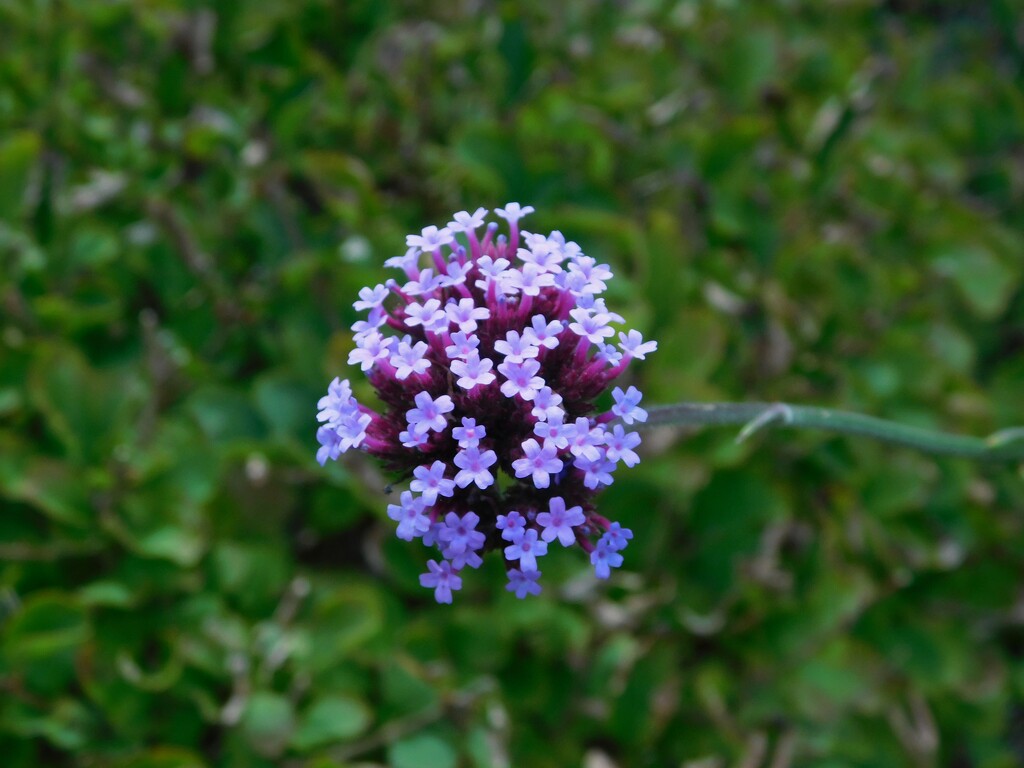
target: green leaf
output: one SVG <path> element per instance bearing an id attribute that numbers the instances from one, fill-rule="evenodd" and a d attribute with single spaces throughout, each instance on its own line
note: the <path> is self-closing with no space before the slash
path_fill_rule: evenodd
<path id="1" fill-rule="evenodd" d="M 437 705 L 439 697 L 438 691 L 425 679 L 425 675 L 406 657 L 400 657 L 385 666 L 382 672 L 382 687 L 383 701 L 389 713 L 398 716 L 406 715 L 424 710 Z"/>
<path id="2" fill-rule="evenodd" d="M 10 134 L 0 142 L 0 220 L 13 219 L 19 214 L 22 204 L 26 197 L 26 190 L 31 169 L 36 163 L 40 154 L 42 144 L 38 135 L 28 131 Z"/>
<path id="3" fill-rule="evenodd" d="M 82 702 L 69 698 L 63 698 L 44 708 L 38 708 L 9 696 L 8 706 L 0 706 L 0 722 L 4 723 L 7 730 L 23 737 L 41 737 L 60 749 L 70 751 L 80 750 L 89 742 L 90 732 L 95 723 L 92 714 Z"/>
<path id="4" fill-rule="evenodd" d="M 310 629 L 311 641 L 308 659 L 304 660 L 312 674 L 321 674 L 337 665 L 354 648 L 365 645 L 380 635 L 384 624 L 383 606 L 376 590 L 368 586 L 351 585 L 325 596 L 325 600 L 315 607 L 310 618 Z"/>
<path id="5" fill-rule="evenodd" d="M 66 462 L 18 451 L 14 442 L 0 441 L 0 449 L 5 455 L 5 460 L 0 463 L 0 495 L 28 504 L 52 519 L 64 524 L 82 528 L 93 525 L 95 521 L 84 480 L 80 472 Z"/>
<path id="6" fill-rule="evenodd" d="M 207 763 L 194 753 L 188 750 L 174 747 L 157 747 L 146 752 L 121 759 L 111 764 L 111 768 L 206 768 Z"/>
<path id="7" fill-rule="evenodd" d="M 263 436 L 264 426 L 257 413 L 239 393 L 226 388 L 216 387 L 208 387 L 194 393 L 189 400 L 189 408 L 195 416 L 203 432 L 213 441 L 220 442 L 259 438 Z"/>
<path id="8" fill-rule="evenodd" d="M 308 751 L 331 743 L 343 741 L 359 734 L 368 727 L 372 719 L 369 708 L 361 701 L 347 696 L 329 695 L 317 699 L 301 716 L 299 726 L 291 741 L 293 747 L 301 751 Z"/>
<path id="9" fill-rule="evenodd" d="M 390 768 L 455 768 L 457 761 L 457 755 L 453 748 L 446 742 L 438 737 L 425 734 L 397 741 L 388 748 L 388 759 Z"/>
<path id="10" fill-rule="evenodd" d="M 200 531 L 174 526 L 165 526 L 143 533 L 132 540 L 133 548 L 141 554 L 151 557 L 166 559 L 185 567 L 195 565 L 203 554 L 206 542 Z"/>
<path id="11" fill-rule="evenodd" d="M 101 371 L 89 365 L 81 351 L 70 346 L 55 345 L 41 347 L 30 371 L 30 394 L 52 430 L 74 459 L 98 459 L 108 455 L 116 441 L 129 439 L 125 429 L 139 393 L 138 381 L 131 374 L 114 371 Z"/>
<path id="12" fill-rule="evenodd" d="M 977 316 L 986 319 L 995 317 L 1004 309 L 1015 288 L 1012 272 L 987 248 L 979 244 L 945 246 L 933 260 L 933 268 L 940 274 L 950 279 L 959 290 L 967 303 Z"/>
<path id="13" fill-rule="evenodd" d="M 22 664 L 32 660 L 43 659 L 66 650 L 78 648 L 91 636 L 87 613 L 74 599 L 56 592 L 40 592 L 28 598 L 3 629 L 0 639 L 0 646 L 6 659 L 13 664 Z"/>
<path id="14" fill-rule="evenodd" d="M 315 431 L 311 417 L 311 404 L 315 404 L 319 397 L 317 391 L 300 380 L 285 374 L 271 374 L 260 378 L 255 384 L 253 390 L 254 400 L 261 416 L 274 432 L 308 440 L 311 433 Z"/>
<path id="15" fill-rule="evenodd" d="M 772 30 L 767 28 L 759 28 L 752 26 L 746 27 L 740 26 L 734 27 L 734 36 L 726 44 L 721 56 L 718 60 L 722 68 L 721 75 L 722 85 L 729 94 L 739 102 L 747 102 L 774 77 L 778 61 L 778 44 Z"/>
<path id="16" fill-rule="evenodd" d="M 102 606 L 124 608 L 132 606 L 137 599 L 130 586 L 116 581 L 103 580 L 93 582 L 81 588 L 78 592 L 78 597 L 82 604 L 88 606 Z"/>
<path id="17" fill-rule="evenodd" d="M 242 732 L 255 751 L 264 756 L 273 757 L 280 755 L 293 735 L 295 724 L 295 717 L 290 699 L 275 693 L 263 691 L 254 693 L 248 700 L 240 723 Z"/>
<path id="18" fill-rule="evenodd" d="M 270 611 L 279 599 L 290 575 L 290 565 L 282 548 L 271 542 L 255 544 L 245 544 L 238 542 L 226 542 L 213 550 L 212 567 L 221 593 L 233 596 L 245 609 Z"/>
<path id="19" fill-rule="evenodd" d="M 0 678 L 18 676 L 24 687 L 37 693 L 54 693 L 64 688 L 75 676 L 75 656 L 91 638 L 92 630 L 87 612 L 71 597 L 59 592 L 39 592 L 28 597 L 23 604 L 0 629 Z"/>

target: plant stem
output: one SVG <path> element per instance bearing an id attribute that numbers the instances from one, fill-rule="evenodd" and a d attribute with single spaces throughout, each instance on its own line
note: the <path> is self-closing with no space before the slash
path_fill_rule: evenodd
<path id="1" fill-rule="evenodd" d="M 713 425 L 744 425 L 736 441 L 741 442 L 759 430 L 770 427 L 803 427 L 843 434 L 866 436 L 893 444 L 914 448 L 928 453 L 994 461 L 1024 461 L 1024 426 L 1005 429 L 983 438 L 948 434 L 849 412 L 781 403 L 681 403 L 648 408 L 649 417 L 645 426 L 672 425 L 700 426 Z"/>

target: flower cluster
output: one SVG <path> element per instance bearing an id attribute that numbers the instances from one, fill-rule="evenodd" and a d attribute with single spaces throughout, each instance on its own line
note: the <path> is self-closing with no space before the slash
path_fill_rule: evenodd
<path id="1" fill-rule="evenodd" d="M 352 448 L 363 449 L 412 482 L 388 510 L 402 540 L 420 539 L 440 553 L 419 580 L 441 602 L 450 603 L 464 569 L 480 567 L 485 550 L 502 550 L 511 590 L 520 598 L 539 593 L 540 559 L 556 541 L 563 547 L 580 546 L 588 555 L 599 579 L 623 562 L 622 552 L 633 533 L 597 514 L 592 500 L 602 487 L 610 485 L 618 465 L 636 466 L 639 434 L 626 428 L 647 418 L 638 389 L 614 387 L 610 411 L 598 412 L 594 402 L 635 358 L 641 360 L 658 346 L 634 330 L 616 332 L 623 318 L 607 308 L 601 295 L 613 273 L 556 231 L 548 235 L 519 231 L 519 220 L 534 209 L 512 203 L 494 212 L 508 222 L 509 236 L 497 235 L 498 223 L 486 223 L 487 210 L 457 213 L 445 228 L 429 227 L 407 238 L 405 255 L 387 260 L 404 278 L 360 290 L 355 309 L 368 314 L 353 325 L 355 345 L 348 362 L 363 369 L 383 406 L 377 411 L 355 400 L 348 380 L 335 379 L 319 403 L 318 459 L 321 464 Z"/>

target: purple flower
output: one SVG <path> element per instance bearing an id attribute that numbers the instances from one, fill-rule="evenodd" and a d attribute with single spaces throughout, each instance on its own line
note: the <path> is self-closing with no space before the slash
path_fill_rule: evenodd
<path id="1" fill-rule="evenodd" d="M 410 484 L 410 488 L 414 491 L 421 493 L 421 497 L 425 505 L 432 506 L 436 503 L 438 495 L 448 497 L 453 496 L 455 484 L 453 480 L 444 478 L 444 474 L 447 468 L 443 462 L 435 461 L 430 467 L 420 466 L 414 469 L 415 479 Z"/>
<path id="2" fill-rule="evenodd" d="M 621 360 L 623 356 L 621 352 L 612 344 L 599 344 L 597 348 L 594 359 L 603 361 L 612 366 L 617 365 Z"/>
<path id="3" fill-rule="evenodd" d="M 476 419 L 468 417 L 463 417 L 462 422 L 462 426 L 454 428 L 451 435 L 457 440 L 461 448 L 475 447 L 479 445 L 479 441 L 486 436 L 486 428 L 482 425 L 477 425 Z"/>
<path id="4" fill-rule="evenodd" d="M 389 290 L 383 285 L 378 285 L 373 288 L 368 287 L 360 289 L 359 293 L 360 301 L 355 302 L 353 306 L 358 311 L 380 307 L 389 294 Z"/>
<path id="5" fill-rule="evenodd" d="M 445 527 L 440 530 L 438 535 L 441 542 L 445 544 L 446 556 L 462 554 L 468 550 L 477 550 L 484 545 L 485 535 L 475 529 L 480 519 L 476 513 L 470 511 L 461 517 L 454 512 L 449 512 L 445 517 Z"/>
<path id="6" fill-rule="evenodd" d="M 363 443 L 367 435 L 366 429 L 372 422 L 372 417 L 368 414 L 362 413 L 357 410 L 353 410 L 343 416 L 339 422 L 333 422 L 331 426 L 335 428 L 341 439 L 341 450 L 345 451 L 358 446 Z"/>
<path id="7" fill-rule="evenodd" d="M 633 534 L 631 530 L 626 528 L 622 528 L 618 522 L 612 522 L 600 540 L 606 548 L 612 551 L 622 551 L 627 545 L 629 540 L 633 539 Z"/>
<path id="8" fill-rule="evenodd" d="M 527 296 L 538 296 L 543 288 L 554 285 L 554 278 L 552 274 L 544 270 L 535 263 L 525 263 L 521 270 L 513 270 L 508 273 L 507 284 L 518 291 Z"/>
<path id="9" fill-rule="evenodd" d="M 488 211 L 483 208 L 478 208 L 473 214 L 463 211 L 455 213 L 452 221 L 448 223 L 447 228 L 452 232 L 462 232 L 469 233 L 483 226 Z"/>
<path id="10" fill-rule="evenodd" d="M 412 235 L 406 236 L 406 245 L 409 247 L 417 247 L 426 252 L 429 252 L 437 250 L 453 241 L 453 237 L 451 231 L 447 228 L 443 228 L 439 229 L 435 226 L 428 226 L 421 231 L 421 236 Z"/>
<path id="11" fill-rule="evenodd" d="M 507 515 L 498 515 L 496 521 L 496 528 L 502 531 L 501 535 L 504 540 L 512 541 L 521 533 L 525 531 L 525 526 L 527 522 L 525 517 L 515 510 L 511 510 Z"/>
<path id="12" fill-rule="evenodd" d="M 556 320 L 550 321 L 543 315 L 536 315 L 532 318 L 531 325 L 523 331 L 523 339 L 534 346 L 542 346 L 548 349 L 553 349 L 558 346 L 558 336 L 564 329 L 564 324 Z"/>
<path id="13" fill-rule="evenodd" d="M 570 323 L 568 328 L 574 333 L 586 339 L 592 344 L 601 344 L 604 339 L 614 335 L 614 330 L 607 324 L 612 320 L 609 315 L 602 313 L 593 313 L 589 310 L 578 308 L 569 313 L 576 322 Z"/>
<path id="14" fill-rule="evenodd" d="M 328 459 L 336 460 L 342 452 L 341 445 L 342 439 L 335 428 L 325 425 L 318 428 L 316 436 L 321 446 L 318 450 L 316 456 L 317 461 L 321 466 L 325 465 Z"/>
<path id="15" fill-rule="evenodd" d="M 461 589 L 462 580 L 453 569 L 451 563 L 444 561 L 439 564 L 433 560 L 427 562 L 428 572 L 420 575 L 420 585 L 427 588 L 434 588 L 435 600 L 439 603 L 452 603 L 452 592 Z"/>
<path id="16" fill-rule="evenodd" d="M 634 466 L 641 461 L 639 457 L 632 449 L 639 445 L 641 441 L 639 434 L 635 432 L 625 433 L 621 424 L 616 424 L 611 434 L 605 433 L 605 455 L 608 460 L 614 462 L 621 460 L 628 467 Z"/>
<path id="17" fill-rule="evenodd" d="M 550 542 L 557 538 L 564 547 L 569 547 L 576 542 L 574 527 L 584 525 L 586 521 L 580 506 L 573 506 L 567 510 L 563 497 L 552 497 L 549 501 L 549 512 L 543 512 L 537 515 L 537 523 L 543 527 L 541 538 L 546 542 Z"/>
<path id="18" fill-rule="evenodd" d="M 575 457 L 595 461 L 602 456 L 598 447 L 604 442 L 603 429 L 593 428 L 589 420 L 584 417 L 578 417 L 574 423 L 566 426 L 564 433 L 567 437 L 569 450 Z"/>
<path id="19" fill-rule="evenodd" d="M 459 359 L 453 360 L 451 367 L 452 372 L 459 377 L 456 383 L 462 388 L 468 391 L 479 385 L 488 385 L 497 378 L 491 371 L 493 364 L 488 358 L 481 359 L 477 351 L 472 351 L 464 361 Z"/>
<path id="20" fill-rule="evenodd" d="M 318 406 L 321 409 L 317 415 L 317 420 L 321 422 L 335 422 L 339 420 L 353 408 L 353 402 L 352 391 L 348 380 L 340 380 L 337 376 L 329 386 L 327 395 L 319 399 Z"/>
<path id="21" fill-rule="evenodd" d="M 356 401 L 349 381 L 335 377 L 317 406 L 316 458 L 322 465 L 357 447 L 383 461 L 387 469 L 410 483 L 398 502 L 387 506 L 401 539 L 419 538 L 440 553 L 420 580 L 446 603 L 461 585 L 460 571 L 480 566 L 486 550 L 506 549 L 518 567 L 510 567 L 510 589 L 520 597 L 540 591 L 536 559 L 552 541 L 599 554 L 594 566 L 601 574 L 618 565 L 616 554 L 632 534 L 596 513 L 595 496 L 612 481 L 617 464 L 636 465 L 639 435 L 623 427 L 646 420 L 639 389 L 615 386 L 630 364 L 657 347 L 629 328 L 612 341 L 622 317 L 607 306 L 603 296 L 612 272 L 559 233 L 519 232 L 519 221 L 534 209 L 511 202 L 495 213 L 508 222 L 506 238 L 482 209 L 457 212 L 447 227 L 429 226 L 407 238 L 407 253 L 385 261 L 405 276 L 361 289 L 353 307 L 366 315 L 352 325 L 354 344 L 347 361 L 362 370 L 380 405 L 375 409 Z M 597 403 L 609 392 L 614 404 L 609 412 L 598 413 Z M 515 474 L 498 487 L 498 470 Z"/>
<path id="22" fill-rule="evenodd" d="M 494 483 L 494 477 L 487 468 L 496 463 L 497 459 L 495 452 L 491 450 L 480 451 L 479 447 L 473 446 L 459 451 L 454 458 L 454 462 L 460 469 L 455 478 L 454 482 L 460 488 L 464 488 L 474 482 L 482 491 Z"/>
<path id="23" fill-rule="evenodd" d="M 541 593 L 542 589 L 538 582 L 541 572 L 534 570 L 522 570 L 512 568 L 508 573 L 509 581 L 505 589 L 510 592 L 514 592 L 518 599 L 523 599 L 529 594 L 536 595 Z"/>
<path id="24" fill-rule="evenodd" d="M 644 342 L 641 334 L 635 330 L 630 330 L 627 334 L 619 333 L 620 345 L 624 353 L 635 359 L 644 360 L 646 355 L 657 350 L 657 341 Z"/>
<path id="25" fill-rule="evenodd" d="M 421 251 L 418 247 L 407 247 L 406 253 L 402 256 L 397 256 L 389 258 L 384 262 L 384 266 L 391 268 L 400 269 L 408 274 L 414 270 Z"/>
<path id="26" fill-rule="evenodd" d="M 615 463 L 601 458 L 594 460 L 579 457 L 573 462 L 576 468 L 582 470 L 584 474 L 583 481 L 585 487 L 594 490 L 602 486 L 612 485 L 613 479 L 611 472 L 615 467 Z"/>
<path id="27" fill-rule="evenodd" d="M 416 498 L 408 491 L 404 491 L 401 495 L 399 505 L 392 504 L 388 505 L 387 512 L 389 518 L 399 523 L 396 532 L 398 538 L 409 541 L 424 534 L 430 529 L 431 521 L 425 513 L 425 504 L 423 498 Z"/>
<path id="28" fill-rule="evenodd" d="M 602 539 L 591 553 L 590 560 L 595 569 L 595 574 L 598 578 L 605 579 L 609 578 L 610 574 L 610 568 L 615 568 L 620 567 L 623 561 L 623 556 L 614 550 L 609 548 L 607 544 Z"/>
<path id="29" fill-rule="evenodd" d="M 476 286 L 483 290 L 487 290 L 491 282 L 500 280 L 507 270 L 510 264 L 509 260 L 502 258 L 492 258 L 489 256 L 485 256 L 477 261 L 478 270 L 483 279 L 477 282 Z"/>
<path id="30" fill-rule="evenodd" d="M 436 299 L 431 299 L 422 305 L 414 303 L 407 305 L 405 324 L 411 327 L 419 325 L 429 329 L 441 323 L 443 328 L 447 326 L 447 315 L 440 307 L 440 302 Z"/>
<path id="31" fill-rule="evenodd" d="M 457 332 L 451 335 L 451 345 L 447 346 L 445 350 L 447 357 L 451 359 L 466 358 L 479 346 L 479 338 L 474 335 L 468 335 L 461 332 Z"/>
<path id="32" fill-rule="evenodd" d="M 367 319 L 355 322 L 351 327 L 356 340 L 368 333 L 375 331 L 383 326 L 387 320 L 387 314 L 384 308 L 380 306 L 372 309 L 369 314 Z"/>
<path id="33" fill-rule="evenodd" d="M 409 448 L 417 448 L 429 444 L 429 433 L 421 433 L 411 429 L 402 431 L 399 433 L 399 440 L 404 447 Z"/>
<path id="34" fill-rule="evenodd" d="M 499 365 L 497 370 L 507 379 L 501 386 L 501 393 L 510 398 L 518 395 L 525 401 L 532 400 L 536 393 L 545 384 L 544 379 L 536 375 L 540 368 L 539 361 L 528 359 L 521 363 L 514 363 L 506 362 Z"/>
<path id="35" fill-rule="evenodd" d="M 531 477 L 537 488 L 547 488 L 550 483 L 550 475 L 561 471 L 563 463 L 557 456 L 557 449 L 552 445 L 547 443 L 542 446 L 533 438 L 529 438 L 522 445 L 524 457 L 511 463 L 517 478 Z"/>
<path id="36" fill-rule="evenodd" d="M 595 259 L 581 255 L 574 260 L 569 270 L 583 281 L 582 292 L 592 295 L 603 292 L 607 287 L 605 281 L 610 279 L 613 275 L 607 265 L 597 264 Z"/>
<path id="37" fill-rule="evenodd" d="M 458 326 L 464 334 L 470 334 L 478 328 L 478 321 L 489 319 L 490 311 L 485 307 L 477 307 L 472 299 L 463 299 L 457 302 L 453 300 L 447 304 L 445 308 L 449 322 Z"/>
<path id="38" fill-rule="evenodd" d="M 421 392 L 416 395 L 414 400 L 416 407 L 409 410 L 406 415 L 410 430 L 424 434 L 431 430 L 439 432 L 443 431 L 447 424 L 444 414 L 449 413 L 454 410 L 454 404 L 451 397 L 447 395 L 442 395 L 434 399 L 426 392 Z"/>
<path id="39" fill-rule="evenodd" d="M 430 367 L 431 363 L 425 356 L 428 350 L 428 345 L 424 342 L 412 343 L 408 336 L 397 344 L 397 351 L 391 356 L 390 363 L 396 370 L 395 378 L 401 381 L 412 375 L 424 373 Z"/>
<path id="40" fill-rule="evenodd" d="M 460 570 L 466 567 L 474 568 L 479 568 L 483 561 L 476 549 L 467 549 L 463 552 L 455 554 L 445 551 L 445 556 L 449 559 L 454 570 Z"/>
<path id="41" fill-rule="evenodd" d="M 350 352 L 348 359 L 350 365 L 359 364 L 362 371 L 366 372 L 372 368 L 378 360 L 386 360 L 390 358 L 395 342 L 394 337 L 384 337 L 378 331 L 373 331 L 360 339 L 356 348 Z"/>
<path id="42" fill-rule="evenodd" d="M 561 415 L 553 416 L 549 413 L 547 421 L 538 421 L 534 427 L 534 433 L 542 443 L 549 443 L 559 450 L 566 449 L 569 443 L 568 435 L 574 433 L 575 425 L 563 425 Z"/>
<path id="43" fill-rule="evenodd" d="M 435 546 L 441 548 L 440 538 L 439 537 L 440 531 L 446 527 L 443 521 L 434 521 L 423 535 L 422 540 L 423 545 L 428 547 Z"/>
<path id="44" fill-rule="evenodd" d="M 467 277 L 473 265 L 466 263 L 460 263 L 457 258 L 447 262 L 445 274 L 438 277 L 438 287 L 445 288 L 456 286 L 465 283 Z"/>
<path id="45" fill-rule="evenodd" d="M 507 220 L 510 224 L 516 222 L 520 219 L 531 213 L 535 210 L 531 205 L 521 207 L 518 202 L 512 202 L 507 204 L 504 208 L 495 208 L 495 214 L 502 218 Z"/>
<path id="46" fill-rule="evenodd" d="M 494 350 L 504 357 L 506 363 L 523 363 L 526 358 L 537 358 L 540 349 L 530 342 L 525 335 L 521 336 L 517 330 L 509 330 L 506 335 L 505 339 L 497 340 L 494 344 Z"/>
<path id="47" fill-rule="evenodd" d="M 435 291 L 440 286 L 443 281 L 443 276 L 434 276 L 433 269 L 428 268 L 420 271 L 417 279 L 409 282 L 403 287 L 404 293 L 410 296 L 428 295 Z"/>
<path id="48" fill-rule="evenodd" d="M 532 402 L 533 406 L 531 412 L 533 416 L 539 420 L 544 421 L 554 418 L 560 419 L 564 416 L 564 412 L 561 407 L 563 399 L 560 394 L 555 393 L 549 386 L 545 386 L 537 391 Z"/>
<path id="49" fill-rule="evenodd" d="M 533 529 L 528 529 L 514 536 L 511 544 L 503 549 L 507 560 L 519 560 L 521 570 L 537 570 L 537 557 L 547 554 L 547 543 L 538 539 L 538 532 Z"/>
<path id="50" fill-rule="evenodd" d="M 564 257 L 560 248 L 555 244 L 550 243 L 544 236 L 531 235 L 524 232 L 524 238 L 529 245 L 529 249 L 519 248 L 516 256 L 527 265 L 536 267 L 540 272 L 561 272 L 561 262 Z"/>

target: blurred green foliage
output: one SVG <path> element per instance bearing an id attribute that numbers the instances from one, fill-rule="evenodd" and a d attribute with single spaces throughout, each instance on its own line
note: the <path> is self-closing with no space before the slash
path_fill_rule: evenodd
<path id="1" fill-rule="evenodd" d="M 973 466 L 854 440 L 776 432 L 739 447 L 726 432 L 649 431 L 646 460 L 605 494 L 606 513 L 637 532 L 621 575 L 598 585 L 577 551 L 549 556 L 543 596 L 520 603 L 502 590 L 501 565 L 493 558 L 448 608 L 417 586 L 423 551 L 394 538 L 377 469 L 353 456 L 322 470 L 314 463 L 314 403 L 333 375 L 344 374 L 356 289 L 382 279 L 382 260 L 403 250 L 403 237 L 460 209 L 518 200 L 538 207 L 529 228 L 559 229 L 616 270 L 609 301 L 662 347 L 634 372 L 650 403 L 708 399 L 780 399 L 853 409 L 977 435 L 1024 421 L 1024 18 L 1018 1 L 867 0 L 552 2 L 267 0 L 263 2 L 0 0 L 0 743 L 4 766 L 111 766 L 115 768 L 569 766 L 1017 766 L 1024 762 L 1024 496 L 1017 468 Z"/>

